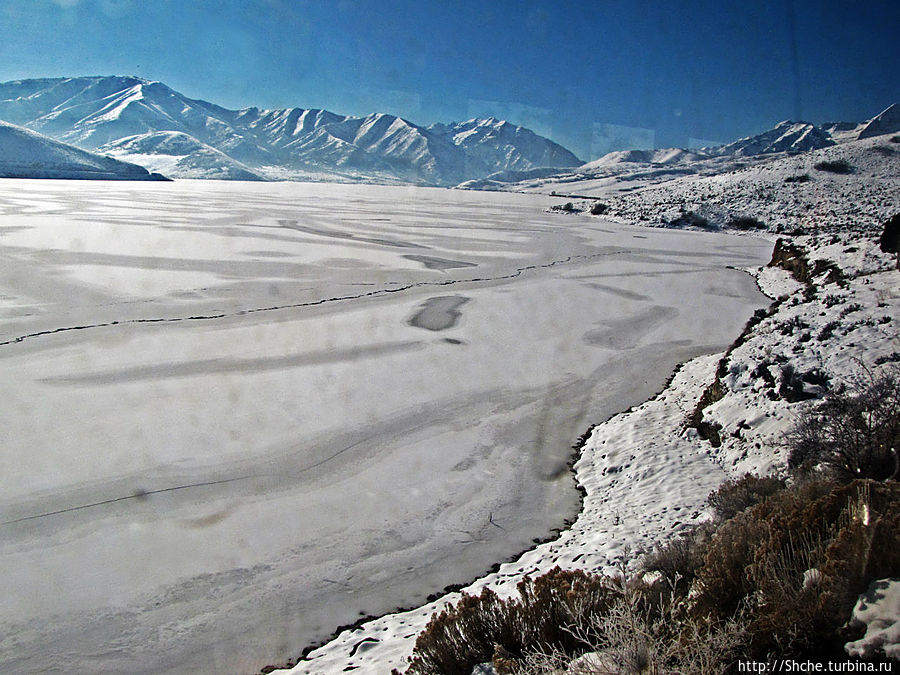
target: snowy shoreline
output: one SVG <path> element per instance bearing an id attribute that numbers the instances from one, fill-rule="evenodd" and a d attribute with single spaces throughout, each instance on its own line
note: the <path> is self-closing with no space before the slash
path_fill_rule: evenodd
<path id="1" fill-rule="evenodd" d="M 495 565 L 490 572 L 465 585 L 444 589 L 438 598 L 416 608 L 404 609 L 376 618 L 366 617 L 351 626 L 339 627 L 328 641 L 303 649 L 303 657 L 296 665 L 268 672 L 314 675 L 352 670 L 364 673 L 385 673 L 405 665 L 417 637 L 433 614 L 454 603 L 464 594 L 476 595 L 488 586 L 502 597 L 513 595 L 521 578 L 543 574 L 556 566 L 616 575 L 646 551 L 704 517 L 706 496 L 730 476 L 712 458 L 693 428 L 672 436 L 671 430 L 680 428 L 714 375 L 717 364 L 727 351 L 690 358 L 676 366 L 660 390 L 646 401 L 590 426 L 574 445 L 569 467 L 582 500 L 577 515 L 563 524 L 556 534 L 508 560 Z M 666 482 L 666 502 L 657 499 L 662 482 Z M 639 456 L 641 448 L 654 448 L 654 457 Z M 645 514 L 644 519 L 624 519 L 622 514 Z M 606 513 L 603 507 L 613 502 L 619 507 Z M 765 294 L 759 279 L 760 268 L 755 275 L 758 288 Z M 614 438 L 616 450 L 607 450 Z"/>
<path id="2" fill-rule="evenodd" d="M 305 649 L 306 657 L 293 667 L 274 671 L 314 675 L 351 669 L 374 673 L 402 667 L 411 653 L 415 638 L 433 614 L 459 599 L 461 593 L 476 594 L 488 586 L 504 597 L 514 593 L 516 584 L 525 576 L 539 574 L 555 566 L 578 562 L 578 568 L 599 573 L 616 573 L 630 553 L 646 550 L 664 535 L 671 536 L 702 515 L 707 494 L 728 477 L 721 468 L 704 460 L 705 453 L 694 433 L 678 438 L 690 445 L 675 442 L 668 445 L 638 433 L 630 446 L 620 444 L 615 454 L 597 455 L 609 439 L 650 418 L 656 423 L 663 419 L 675 425 L 682 423 L 711 378 L 723 352 L 694 358 L 678 366 L 663 389 L 648 401 L 591 427 L 573 453 L 573 471 L 582 500 L 582 507 L 574 521 L 562 527 L 557 536 L 534 546 L 513 559 L 496 565 L 494 570 L 455 591 L 446 592 L 437 600 L 416 608 L 398 611 L 375 619 L 367 618 L 352 626 L 340 628 L 332 638 L 315 647 Z M 633 464 L 613 464 L 634 448 L 645 442 L 664 450 L 666 459 L 676 458 L 688 462 L 679 490 L 689 491 L 699 485 L 693 474 L 696 462 L 703 466 L 702 497 L 690 507 L 675 503 L 652 513 L 653 529 L 633 521 L 623 522 L 622 508 L 610 513 L 601 513 L 601 507 L 614 499 L 599 494 L 615 495 L 618 504 L 627 492 L 645 509 L 654 500 L 652 492 L 640 500 L 635 493 L 646 484 L 632 480 L 636 475 L 628 471 L 618 479 L 611 476 L 633 468 Z M 673 475 L 665 461 L 660 466 L 640 473 L 639 479 L 666 480 Z M 591 537 L 594 530 L 605 537 L 599 541 Z M 677 517 L 682 511 L 691 513 L 686 520 Z"/>

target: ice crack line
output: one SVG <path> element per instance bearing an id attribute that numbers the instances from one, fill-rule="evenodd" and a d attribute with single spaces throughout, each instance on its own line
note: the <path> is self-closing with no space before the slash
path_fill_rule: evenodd
<path id="1" fill-rule="evenodd" d="M 78 331 L 125 325 L 150 324 L 159 324 L 194 321 L 206 321 L 253 314 L 316 306 L 332 303 L 349 301 L 407 291 L 415 288 L 447 286 L 466 283 L 483 283 L 513 279 L 529 271 L 550 268 L 571 263 L 577 261 L 582 262 L 629 252 L 627 249 L 619 251 L 586 255 L 575 255 L 545 263 L 519 267 L 513 273 L 491 277 L 480 277 L 416 282 L 392 288 L 383 288 L 358 294 L 331 297 L 311 301 L 214 313 L 177 317 L 142 318 L 110 321 L 84 325 L 60 327 L 27 334 L 0 342 L 0 347 L 20 343 L 28 340 L 66 332 Z"/>
<path id="2" fill-rule="evenodd" d="M 242 476 L 220 480 L 173 486 L 152 490 L 142 491 L 129 495 L 112 498 L 96 502 L 89 503 L 22 517 L 0 522 L 0 527 L 38 519 L 87 509 L 129 500 L 146 498 L 151 495 L 235 482 L 258 477 L 252 474 L 251 476 Z"/>
<path id="3" fill-rule="evenodd" d="M 139 490 L 131 494 L 106 499 L 16 518 L 0 522 L 1 527 L 93 508 L 130 500 L 142 500 L 152 495 L 239 482 L 254 479 L 278 477 L 297 480 L 305 473 L 332 461 L 341 455 L 359 446 L 373 441 L 378 435 L 370 435 L 340 449 L 328 456 L 292 472 L 266 473 L 258 473 L 235 476 L 230 478 L 197 482 L 148 490 Z M 427 421 L 410 428 L 409 431 L 415 431 L 428 425 Z M 501 529 L 505 529 L 494 521 L 491 513 L 490 523 Z"/>

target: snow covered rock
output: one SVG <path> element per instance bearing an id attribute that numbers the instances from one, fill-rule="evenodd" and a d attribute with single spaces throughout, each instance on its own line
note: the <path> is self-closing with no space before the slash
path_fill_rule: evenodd
<path id="1" fill-rule="evenodd" d="M 895 659 L 900 659 L 900 579 L 893 578 L 874 581 L 865 593 L 861 595 L 854 608 L 850 622 L 851 626 L 866 626 L 866 632 L 864 637 L 856 641 L 845 644 L 845 650 L 849 655 L 864 658 L 884 656 Z"/>

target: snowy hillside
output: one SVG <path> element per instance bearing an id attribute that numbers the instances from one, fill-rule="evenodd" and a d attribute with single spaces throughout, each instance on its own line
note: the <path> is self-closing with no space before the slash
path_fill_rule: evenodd
<path id="1" fill-rule="evenodd" d="M 498 171 L 532 169 L 538 167 L 574 167 L 581 163 L 570 151 L 524 128 L 493 119 L 424 127 L 389 114 L 377 113 L 363 117 L 349 117 L 318 109 L 262 110 L 256 107 L 235 111 L 186 97 L 163 84 L 134 77 L 83 77 L 79 78 L 26 80 L 0 83 L 0 118 L 86 149 L 99 149 L 154 167 L 166 167 L 173 176 L 245 179 L 259 177 L 417 183 L 429 185 L 452 185 Z M 176 156 L 158 134 L 163 132 L 180 134 L 178 144 L 193 147 L 188 153 Z"/>
<path id="2" fill-rule="evenodd" d="M 702 158 L 699 154 L 686 150 L 671 148 L 672 149 L 648 150 L 631 150 L 613 151 L 596 160 L 579 167 L 579 171 L 588 171 L 627 163 L 638 164 L 674 164 L 695 161 Z"/>
<path id="3" fill-rule="evenodd" d="M 14 125 L 0 122 L 0 177 L 11 178 L 49 178 L 123 180 L 159 180 L 164 178 L 158 174 L 152 174 L 143 167 L 85 151 Z"/>
<path id="4" fill-rule="evenodd" d="M 228 180 L 263 180 L 260 176 L 243 164 L 214 148 L 183 132 L 171 131 L 162 131 L 127 137 L 104 145 L 102 151 L 114 156 L 128 159 L 153 171 L 185 178 L 223 179 Z"/>
<path id="5" fill-rule="evenodd" d="M 866 138 L 888 134 L 894 134 L 900 132 L 900 105 L 895 103 L 871 120 L 863 125 L 859 130 L 858 138 Z"/>
<path id="6" fill-rule="evenodd" d="M 659 226 L 672 224 L 690 212 L 702 217 L 705 227 L 765 228 L 777 233 L 801 234 L 811 230 L 841 231 L 849 227 L 874 227 L 893 215 L 897 193 L 900 188 L 900 144 L 892 142 L 887 136 L 852 141 L 797 155 L 782 155 L 716 174 L 678 176 L 664 184 L 632 184 L 630 190 L 600 189 L 588 182 L 571 181 L 564 186 L 575 193 L 601 195 L 608 208 L 606 214 L 630 221 Z M 750 218 L 760 221 L 758 225 L 751 223 Z M 834 167 L 848 173 L 835 173 Z"/>
<path id="7" fill-rule="evenodd" d="M 808 123 L 785 121 L 760 134 L 739 139 L 726 145 L 696 149 L 667 148 L 652 150 L 623 150 L 611 152 L 572 171 L 534 175 L 499 175 L 463 183 L 459 187 L 469 189 L 550 192 L 562 195 L 599 195 L 614 191 L 624 192 L 655 184 L 659 179 L 686 176 L 717 176 L 754 167 L 768 166 L 772 162 L 795 156 L 806 157 L 809 151 L 824 151 L 830 148 L 844 148 L 847 143 L 878 137 L 883 137 L 900 132 L 900 106 L 892 105 L 870 120 L 860 123 L 832 122 L 817 126 Z M 822 157 L 840 157 L 841 149 L 823 153 Z M 878 145 L 894 149 L 889 138 L 882 138 Z"/>

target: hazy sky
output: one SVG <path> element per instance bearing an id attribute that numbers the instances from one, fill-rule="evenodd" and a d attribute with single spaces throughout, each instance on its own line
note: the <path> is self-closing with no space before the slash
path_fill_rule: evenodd
<path id="1" fill-rule="evenodd" d="M 230 107 L 323 107 L 346 115 L 387 111 L 421 124 L 492 115 L 530 126 L 589 160 L 616 145 L 665 147 L 728 141 L 766 129 L 784 118 L 802 118 L 814 122 L 867 119 L 900 98 L 900 0 L 861 2 L 825 0 L 666 0 L 662 1 L 572 0 L 141 0 L 0 0 L 0 81 L 37 77 L 120 74 L 160 80 L 186 95 Z"/>

